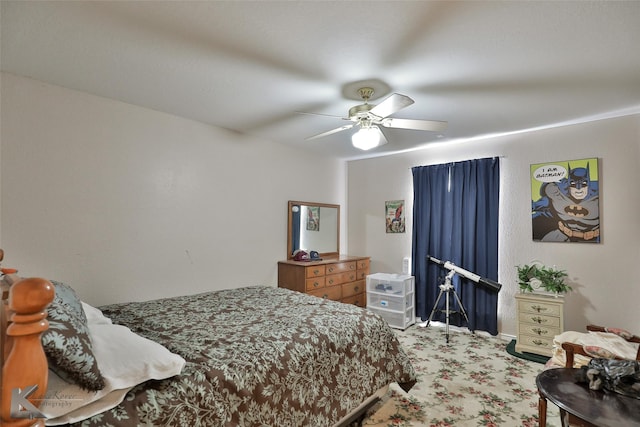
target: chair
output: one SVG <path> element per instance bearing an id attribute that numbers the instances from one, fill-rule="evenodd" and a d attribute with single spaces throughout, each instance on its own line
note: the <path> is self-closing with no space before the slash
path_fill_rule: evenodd
<path id="1" fill-rule="evenodd" d="M 620 359 L 605 349 L 594 348 L 570 342 L 564 342 L 560 345 L 565 352 L 565 368 L 574 368 L 574 363 L 575 355 L 581 355 L 589 358 L 600 357 Z M 636 360 L 640 361 L 640 337 L 619 329 L 607 328 L 595 325 L 587 325 L 587 331 L 596 332 L 614 333 L 624 338 L 626 341 L 639 344 L 636 356 Z M 598 427 L 596 426 L 560 409 L 561 420 L 562 426 L 579 427 Z M 546 408 L 547 404 L 546 399 L 541 396 L 539 402 L 539 410 L 540 426 L 544 427 L 546 423 Z"/>
<path id="2" fill-rule="evenodd" d="M 562 347 L 566 354 L 566 359 L 565 368 L 571 368 L 574 364 L 574 355 L 579 354 L 588 357 L 593 357 L 593 352 L 587 350 L 582 345 L 566 342 L 562 343 Z M 587 325 L 586 329 L 589 331 L 598 332 L 608 332 L 612 330 L 604 327 L 593 325 Z M 636 335 L 629 336 L 625 335 L 623 338 L 630 342 L 640 344 L 640 337 Z M 640 345 L 635 359 L 640 361 Z M 619 359 L 618 357 L 614 357 L 612 358 Z"/>

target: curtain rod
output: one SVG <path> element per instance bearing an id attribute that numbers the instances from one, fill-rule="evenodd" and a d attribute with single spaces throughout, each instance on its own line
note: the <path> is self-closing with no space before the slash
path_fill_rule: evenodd
<path id="1" fill-rule="evenodd" d="M 501 155 L 499 156 L 483 157 L 486 158 L 497 158 L 501 159 L 503 158 L 507 158 L 507 156 L 505 155 Z M 479 159 L 468 159 L 466 160 L 461 160 L 449 162 L 446 163 L 454 163 L 472 160 L 481 160 Z M 435 163 L 437 164 L 429 165 L 425 165 L 427 166 L 431 166 L 439 164 L 447 164 L 445 163 Z M 420 167 L 418 166 L 412 166 L 408 168 L 410 170 L 415 167 Z"/>

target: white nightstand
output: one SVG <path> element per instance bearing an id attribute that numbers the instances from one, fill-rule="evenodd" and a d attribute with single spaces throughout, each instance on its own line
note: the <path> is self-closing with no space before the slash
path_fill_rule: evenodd
<path id="1" fill-rule="evenodd" d="M 564 330 L 563 319 L 563 312 L 564 298 L 561 296 L 554 296 L 531 293 L 520 293 L 515 296 L 517 305 L 517 339 L 515 349 L 518 352 L 526 352 L 546 356 L 551 356 L 553 347 L 553 338 Z"/>

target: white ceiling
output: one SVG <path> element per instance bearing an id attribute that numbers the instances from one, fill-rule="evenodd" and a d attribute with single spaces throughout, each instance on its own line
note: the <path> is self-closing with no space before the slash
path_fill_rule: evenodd
<path id="1" fill-rule="evenodd" d="M 303 138 L 344 125 L 341 119 L 295 113 L 306 112 L 345 116 L 349 108 L 361 102 L 345 98 L 343 87 L 359 80 L 379 79 L 393 91 L 412 97 L 416 102 L 393 117 L 449 121 L 449 128 L 443 133 L 384 129 L 390 143 L 365 154 L 374 155 L 409 149 L 426 143 L 489 135 L 640 112 L 640 1 L 548 1 L 442 1 L 407 2 L 393 1 L 281 1 L 121 1 L 117 2 L 75 1 L 2 1 L 1 8 L 1 70 L 216 125 L 226 129 L 345 158 L 361 158 L 364 153 L 350 145 L 351 130 L 307 142 Z"/>

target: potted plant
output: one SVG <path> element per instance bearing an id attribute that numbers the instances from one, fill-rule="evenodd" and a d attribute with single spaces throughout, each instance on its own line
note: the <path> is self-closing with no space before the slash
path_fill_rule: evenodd
<path id="1" fill-rule="evenodd" d="M 543 290 L 557 295 L 566 293 L 572 290 L 572 287 L 564 282 L 568 274 L 563 270 L 559 270 L 553 267 L 547 267 L 538 263 L 527 265 L 517 266 L 518 282 L 521 292 L 533 292 L 536 290 Z"/>

